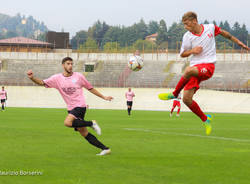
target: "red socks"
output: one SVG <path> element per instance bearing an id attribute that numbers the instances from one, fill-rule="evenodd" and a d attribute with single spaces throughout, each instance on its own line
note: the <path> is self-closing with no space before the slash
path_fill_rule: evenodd
<path id="1" fill-rule="evenodd" d="M 177 114 L 181 113 L 180 112 L 180 108 L 178 108 Z"/>
<path id="2" fill-rule="evenodd" d="M 181 90 L 182 90 L 189 80 L 190 79 L 184 79 L 186 78 L 182 77 L 181 78 L 176 86 L 176 87 L 173 93 L 174 96 L 177 97 Z"/>
<path id="3" fill-rule="evenodd" d="M 205 122 L 207 119 L 207 117 L 200 108 L 198 104 L 193 100 L 191 105 L 189 106 L 190 110 L 198 116 L 199 116 L 202 121 Z"/>

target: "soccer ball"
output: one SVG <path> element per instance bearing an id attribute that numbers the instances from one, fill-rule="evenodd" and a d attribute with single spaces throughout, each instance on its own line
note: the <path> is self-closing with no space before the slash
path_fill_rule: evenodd
<path id="1" fill-rule="evenodd" d="M 143 65 L 143 60 L 141 56 L 131 56 L 129 61 L 128 63 L 128 67 L 133 71 L 138 71 L 142 69 Z"/>

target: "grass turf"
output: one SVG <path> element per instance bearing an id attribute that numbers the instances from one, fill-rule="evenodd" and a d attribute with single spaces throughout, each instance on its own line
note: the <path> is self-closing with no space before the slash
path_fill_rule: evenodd
<path id="1" fill-rule="evenodd" d="M 67 113 L 65 109 L 14 108 L 9 108 L 4 112 L 0 112 L 0 175 L 0 184 L 108 184 L 212 184 L 249 184 L 250 178 L 249 172 L 250 168 L 250 114 L 214 114 L 213 129 L 211 136 L 207 136 L 200 120 L 193 113 L 181 113 L 181 117 L 169 117 L 169 112 L 145 111 L 132 111 L 132 116 L 128 117 L 127 112 L 119 110 L 88 110 L 85 119 L 89 120 L 96 119 L 102 129 L 102 135 L 96 137 L 112 149 L 112 154 L 105 157 L 95 156 L 100 151 L 86 142 L 78 132 L 74 132 L 73 129 L 64 127 L 63 121 Z M 42 176 L 5 176 L 2 172 L 16 171 L 42 171 Z"/>

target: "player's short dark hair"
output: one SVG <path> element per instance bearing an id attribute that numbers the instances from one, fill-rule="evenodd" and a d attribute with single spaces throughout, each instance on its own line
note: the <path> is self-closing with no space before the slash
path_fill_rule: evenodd
<path id="1" fill-rule="evenodd" d="M 186 21 L 187 20 L 195 20 L 193 19 L 197 20 L 197 14 L 194 12 L 191 11 L 186 13 L 182 16 L 182 22 Z"/>
<path id="2" fill-rule="evenodd" d="M 62 64 L 63 64 L 67 61 L 72 61 L 74 60 L 70 57 L 66 57 L 62 59 Z"/>

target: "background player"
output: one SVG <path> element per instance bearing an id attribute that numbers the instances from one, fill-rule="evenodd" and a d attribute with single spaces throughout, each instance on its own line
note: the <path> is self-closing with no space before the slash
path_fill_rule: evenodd
<path id="1" fill-rule="evenodd" d="M 133 103 L 133 99 L 135 96 L 134 92 L 131 91 L 131 88 L 128 88 L 128 90 L 125 94 L 125 98 L 127 99 L 127 107 L 128 115 L 131 115 L 131 112 Z"/>
<path id="2" fill-rule="evenodd" d="M 62 97 L 67 105 L 68 110 L 68 114 L 64 121 L 64 125 L 68 127 L 73 127 L 77 131 L 91 144 L 98 148 L 102 149 L 101 153 L 97 155 L 105 155 L 111 152 L 111 150 L 99 141 L 95 136 L 88 132 L 86 127 L 90 127 L 94 129 L 97 134 L 101 135 L 101 130 L 96 121 L 95 120 L 89 121 L 85 121 L 84 118 L 86 111 L 86 107 L 85 96 L 84 98 L 82 87 L 86 88 L 92 93 L 97 96 L 105 100 L 111 101 L 114 98 L 110 96 L 104 96 L 99 92 L 95 89 L 91 85 L 82 74 L 73 71 L 73 58 L 67 57 L 62 60 L 63 73 L 56 74 L 44 80 L 41 80 L 35 77 L 34 76 L 32 70 L 29 70 L 27 73 L 28 77 L 35 83 L 39 85 L 51 88 L 56 88 L 60 93 Z"/>
<path id="3" fill-rule="evenodd" d="M 2 90 L 0 92 L 0 97 L 2 108 L 1 106 L 1 111 L 4 111 L 5 109 L 5 104 L 7 100 L 7 91 L 5 91 L 4 86 L 2 86 Z"/>
<path id="4" fill-rule="evenodd" d="M 199 24 L 198 22 L 196 13 L 192 12 L 187 12 L 182 16 L 182 21 L 187 32 L 184 34 L 180 53 L 181 57 L 188 57 L 192 55 L 190 62 L 190 66 L 186 68 L 183 75 L 177 85 L 175 89 L 172 93 L 165 93 L 159 94 L 159 98 L 163 100 L 167 100 L 176 98 L 182 89 L 184 88 L 183 102 L 188 106 L 190 110 L 198 116 L 204 123 L 206 130 L 206 134 L 209 135 L 212 129 L 211 124 L 211 115 L 205 115 L 197 103 L 193 100 L 193 96 L 198 89 L 201 81 L 207 80 L 212 77 L 215 68 L 216 56 L 216 49 L 215 38 L 217 35 L 221 35 L 226 38 L 234 42 L 244 49 L 249 50 L 249 48 L 243 43 L 226 31 L 213 24 Z"/>
<path id="5" fill-rule="evenodd" d="M 177 98 L 173 99 L 173 105 L 170 113 L 170 117 L 172 117 L 173 112 L 176 106 L 178 107 L 178 109 L 176 115 L 178 118 L 180 115 L 181 103 L 180 102 L 181 98 L 181 94 L 179 94 Z"/>

